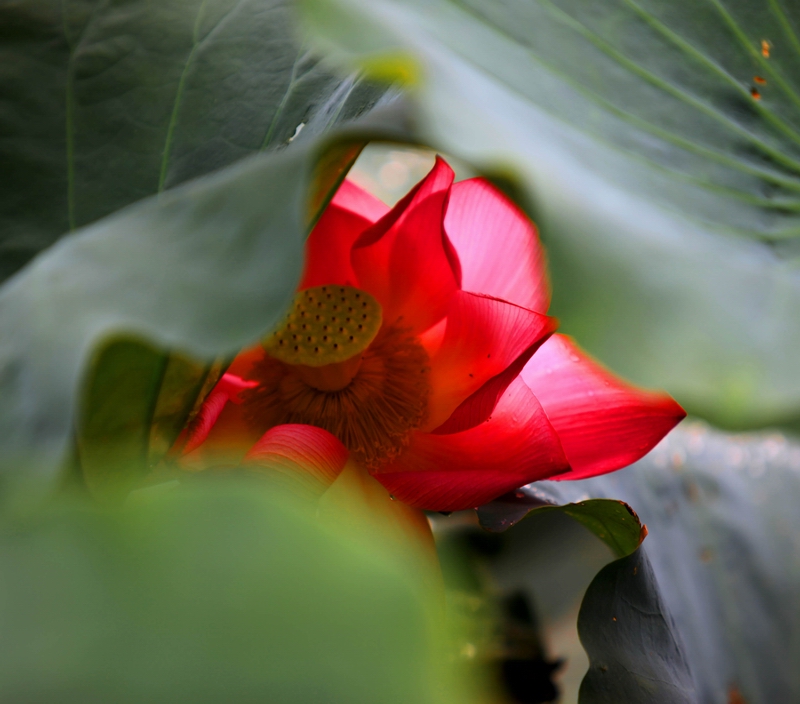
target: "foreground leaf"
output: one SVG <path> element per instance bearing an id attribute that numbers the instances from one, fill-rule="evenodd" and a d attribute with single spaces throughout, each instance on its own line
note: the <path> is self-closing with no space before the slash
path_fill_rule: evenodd
<path id="1" fill-rule="evenodd" d="M 800 319 L 800 273 L 797 266 L 800 199 L 800 100 L 795 67 L 800 47 L 791 14 L 781 1 L 732 0 L 697 4 L 694 0 L 614 0 L 597 4 L 570 0 L 462 0 L 299 0 L 308 24 L 323 46 L 347 62 L 404 81 L 413 73 L 418 139 L 466 160 L 483 172 L 519 183 L 550 250 L 554 288 L 553 313 L 562 319 L 564 330 L 617 371 L 643 385 L 664 388 L 691 411 L 732 427 L 800 422 Z M 758 85 L 760 100 L 749 92 Z"/>
<path id="2" fill-rule="evenodd" d="M 340 704 L 421 702 L 429 704 L 476 700 L 455 688 L 437 649 L 442 635 L 420 587 L 407 577 L 375 536 L 361 535 L 359 540 L 327 530 L 281 495 L 275 495 L 260 482 L 210 482 L 188 488 L 177 487 L 160 495 L 141 495 L 123 511 L 101 512 L 82 506 L 57 508 L 25 524 L 0 528 L 0 610 L 5 636 L 0 647 L 0 698 L 4 701 L 152 702 L 177 703 L 266 702 L 282 704 L 316 701 Z"/>

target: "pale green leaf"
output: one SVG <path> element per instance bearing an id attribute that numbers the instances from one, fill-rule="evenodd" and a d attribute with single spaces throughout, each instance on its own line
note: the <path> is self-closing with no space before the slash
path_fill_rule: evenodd
<path id="1" fill-rule="evenodd" d="M 800 51 L 793 4 L 780 1 L 611 0 L 605 3 L 570 0 L 298 0 L 319 45 L 350 68 L 397 65 L 394 76 L 402 83 L 413 66 L 418 79 L 409 89 L 415 110 L 416 139 L 465 160 L 484 173 L 515 182 L 549 247 L 554 291 L 553 312 L 580 343 L 617 371 L 641 384 L 666 388 L 687 408 L 722 424 L 736 427 L 798 422 L 800 412 L 800 283 L 798 239 L 800 195 L 800 95 L 796 78 Z M 762 55 L 762 39 L 771 43 L 769 59 Z M 751 86 L 760 90 L 760 101 L 751 96 Z"/>

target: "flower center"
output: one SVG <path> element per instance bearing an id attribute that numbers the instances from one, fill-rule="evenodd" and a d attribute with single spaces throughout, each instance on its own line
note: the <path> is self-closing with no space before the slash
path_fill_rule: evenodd
<path id="1" fill-rule="evenodd" d="M 256 432 L 262 433 L 272 426 L 287 423 L 303 423 L 326 429 L 342 441 L 356 460 L 371 469 L 398 455 L 408 444 L 411 432 L 422 425 L 426 417 L 429 392 L 429 360 L 420 342 L 402 329 L 380 325 L 381 306 L 368 294 L 351 287 L 320 287 L 299 293 L 284 325 L 263 344 L 267 353 L 254 367 L 250 376 L 260 384 L 242 393 L 245 416 Z"/>
<path id="2" fill-rule="evenodd" d="M 297 294 L 283 324 L 262 343 L 270 356 L 295 368 L 296 373 L 311 387 L 324 391 L 338 391 L 347 386 L 359 370 L 364 352 L 377 335 L 382 323 L 382 310 L 380 305 L 370 294 L 350 286 L 324 286 L 307 289 Z"/>

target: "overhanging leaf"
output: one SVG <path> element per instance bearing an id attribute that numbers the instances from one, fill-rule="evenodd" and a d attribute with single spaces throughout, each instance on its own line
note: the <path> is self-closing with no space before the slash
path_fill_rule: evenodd
<path id="1" fill-rule="evenodd" d="M 310 139 L 277 153 L 254 158 L 136 205 L 83 230 L 50 249 L 0 289 L 0 398 L 0 435 L 3 439 L 0 467 L 6 500 L 17 500 L 29 489 L 39 496 L 57 474 L 75 419 L 76 402 L 85 366 L 96 345 L 118 334 L 135 335 L 164 350 L 177 349 L 206 364 L 235 352 L 258 339 L 273 325 L 292 297 L 300 275 L 308 217 L 307 204 L 315 165 L 331 142 Z M 141 410 L 156 402 L 145 383 L 137 402 Z M 336 180 L 317 174 L 316 181 L 330 187 Z M 312 195 L 313 202 L 326 203 L 329 193 Z M 341 133 L 341 142 L 352 143 L 354 135 Z M 138 428 L 130 441 L 135 445 L 144 429 Z M 108 371 L 113 375 L 125 374 L 121 368 Z M 328 159 L 326 168 L 333 168 L 337 161 Z M 119 423 L 109 417 L 107 428 Z"/>
<path id="2" fill-rule="evenodd" d="M 792 13 L 781 0 L 683 1 L 625 0 L 597 3 L 563 0 L 485 2 L 481 0 L 299 0 L 309 27 L 332 55 L 368 68 L 385 57 L 405 57 L 421 77 L 414 87 L 418 139 L 464 159 L 483 172 L 520 181 L 550 249 L 554 284 L 554 311 L 566 330 L 613 368 L 639 383 L 666 388 L 687 408 L 730 427 L 796 422 L 800 415 L 800 323 L 800 274 L 797 268 L 798 195 L 800 187 L 800 100 L 794 70 L 800 52 Z M 749 91 L 758 85 L 760 100 Z"/>

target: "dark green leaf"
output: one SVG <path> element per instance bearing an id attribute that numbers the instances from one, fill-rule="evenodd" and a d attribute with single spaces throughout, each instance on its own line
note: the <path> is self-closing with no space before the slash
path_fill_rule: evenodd
<path id="1" fill-rule="evenodd" d="M 694 704 L 697 700 L 690 671 L 673 625 L 662 602 L 652 570 L 643 548 L 604 567 L 591 583 L 585 595 L 578 620 L 578 627 L 582 643 L 590 659 L 590 668 L 581 685 L 580 702 L 586 704 Z"/>
<path id="2" fill-rule="evenodd" d="M 416 65 L 419 82 L 413 88 L 418 140 L 464 159 L 482 172 L 518 182 L 549 246 L 554 282 L 554 312 L 579 342 L 617 371 L 642 384 L 666 388 L 688 409 L 732 427 L 800 421 L 800 296 L 798 233 L 800 226 L 800 94 L 795 69 L 800 53 L 794 6 L 782 1 L 610 0 L 602 3 L 579 0 L 298 0 L 321 45 L 367 70 L 394 67 L 399 81 Z M 769 59 L 761 55 L 762 39 L 773 43 Z M 751 85 L 760 87 L 761 101 L 750 96 Z M 754 76 L 764 77 L 766 85 L 753 84 Z"/>
<path id="3" fill-rule="evenodd" d="M 339 122 L 350 119 L 372 106 L 385 91 L 354 76 L 335 78 L 299 40 L 287 0 L 164 0 L 160 1 L 38 0 L 23 3 L 6 0 L 0 3 L 0 161 L 0 282 L 67 231 L 80 227 L 144 197 L 262 151 L 283 148 L 300 130 L 313 137 Z"/>
<path id="4" fill-rule="evenodd" d="M 220 377 L 223 367 L 221 363 L 199 364 L 181 355 L 164 353 L 139 340 L 123 338 L 108 341 L 96 351 L 87 371 L 76 430 L 78 450 L 77 460 L 88 488 L 96 496 L 102 498 L 121 499 L 150 473 L 171 447 L 201 401 Z"/>
<path id="5" fill-rule="evenodd" d="M 544 499 L 538 494 L 535 484 L 522 488 L 514 493 L 503 496 L 491 503 L 483 506 L 477 511 L 481 526 L 491 531 L 503 531 L 526 516 L 532 514 L 539 514 L 557 511 L 569 516 L 583 525 L 609 546 L 618 557 L 627 556 L 637 549 L 647 534 L 647 528 L 640 523 L 637 515 L 629 505 L 621 501 L 605 499 L 595 499 L 566 504 L 561 506 L 553 505 L 551 499 Z"/>
<path id="6" fill-rule="evenodd" d="M 84 390 L 83 409 L 78 422 L 77 433 L 79 460 L 87 486 L 95 495 L 121 498 L 145 476 L 149 468 L 146 463 L 151 427 L 155 409 L 154 403 L 166 372 L 168 361 L 167 357 L 143 343 L 129 340 L 113 340 L 97 351 L 95 361 L 90 365 Z"/>
<path id="7" fill-rule="evenodd" d="M 152 412 L 146 420 L 149 426 L 149 438 L 145 463 L 151 467 L 156 465 L 170 449 L 188 422 L 198 411 L 203 400 L 219 379 L 227 365 L 221 360 L 203 365 L 176 353 L 166 355 L 165 366 L 158 392 Z"/>
<path id="8" fill-rule="evenodd" d="M 632 504 L 650 529 L 645 545 L 663 602 L 674 617 L 701 703 L 726 702 L 730 691 L 738 691 L 746 702 L 794 701 L 800 693 L 796 670 L 798 656 L 796 595 L 800 587 L 800 445 L 776 434 L 757 436 L 726 435 L 696 423 L 679 427 L 645 459 L 626 469 L 602 477 L 576 482 L 539 482 L 536 487 L 539 494 L 561 502 L 596 497 L 618 497 Z"/>
<path id="9" fill-rule="evenodd" d="M 273 704 L 372 704 L 376 702 L 442 704 L 475 700 L 451 682 L 437 650 L 438 626 L 422 592 L 374 536 L 348 537 L 327 529 L 282 496 L 270 494 L 262 483 L 216 482 L 139 498 L 124 510 L 104 513 L 85 507 L 59 507 L 24 525 L 3 526 L 0 532 L 0 612 L 4 634 L 0 651 L 0 700 L 11 702 L 80 702 L 84 704 L 269 702 Z"/>

